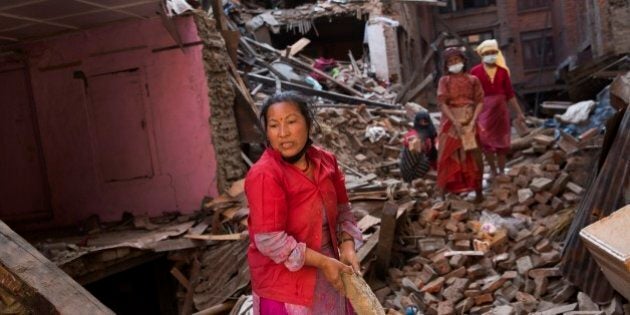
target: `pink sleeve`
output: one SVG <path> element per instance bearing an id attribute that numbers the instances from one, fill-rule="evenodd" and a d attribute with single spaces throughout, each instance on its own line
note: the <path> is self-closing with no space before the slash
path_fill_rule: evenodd
<path id="1" fill-rule="evenodd" d="M 257 248 L 262 254 L 268 257 L 278 264 L 283 263 L 289 271 L 296 271 L 302 268 L 304 264 L 306 247 L 305 243 L 299 243 L 285 232 L 270 232 L 268 233 L 259 233 L 254 236 L 254 240 Z"/>
<path id="2" fill-rule="evenodd" d="M 338 233 L 345 232 L 347 233 L 355 239 L 355 248 L 357 248 L 362 244 L 363 240 L 362 232 L 361 232 L 356 223 L 356 221 L 352 212 L 350 203 L 346 203 L 344 204 L 338 204 L 337 208 L 338 212 L 338 220 L 337 218 L 338 226 Z"/>

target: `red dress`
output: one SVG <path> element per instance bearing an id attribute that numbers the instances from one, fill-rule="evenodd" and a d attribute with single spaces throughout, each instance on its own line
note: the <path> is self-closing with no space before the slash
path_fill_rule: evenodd
<path id="1" fill-rule="evenodd" d="M 461 140 L 456 134 L 452 123 L 443 113 L 438 138 L 438 142 L 437 185 L 446 191 L 454 193 L 467 192 L 481 188 L 482 170 L 480 166 L 476 150 L 464 151 Z M 464 111 L 473 112 L 475 105 L 483 101 L 483 92 L 480 82 L 476 77 L 466 74 L 444 75 L 439 81 L 437 95 L 439 103 L 450 107 L 452 111 Z"/>
<path id="2" fill-rule="evenodd" d="M 507 106 L 507 101 L 514 97 L 514 93 L 509 75 L 506 69 L 498 66 L 494 79 L 492 81 L 481 63 L 471 69 L 471 74 L 475 76 L 480 80 L 484 93 L 484 107 L 478 118 L 478 133 L 482 149 L 486 152 L 505 154 L 509 152 L 510 148 L 511 138 L 510 140 L 511 129 L 509 112 Z"/>

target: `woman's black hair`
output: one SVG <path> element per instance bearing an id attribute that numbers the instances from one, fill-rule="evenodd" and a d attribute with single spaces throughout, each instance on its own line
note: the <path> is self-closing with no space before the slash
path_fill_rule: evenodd
<path id="1" fill-rule="evenodd" d="M 309 100 L 299 93 L 292 91 L 283 92 L 277 93 L 267 98 L 264 102 L 261 109 L 259 118 L 264 131 L 266 132 L 267 128 L 267 115 L 269 108 L 273 105 L 277 103 L 284 102 L 292 103 L 298 106 L 300 112 L 305 119 L 308 127 L 309 135 L 313 124 L 316 124 L 315 117 L 310 105 Z"/>
<path id="2" fill-rule="evenodd" d="M 432 139 L 433 139 L 437 136 L 437 132 L 432 120 L 428 111 L 421 111 L 416 114 L 414 118 L 413 127 L 419 135 L 427 136 Z M 422 119 L 428 123 L 426 125 L 422 125 L 421 123 Z"/>
<path id="3" fill-rule="evenodd" d="M 435 140 L 437 136 L 437 132 L 428 111 L 421 111 L 416 114 L 414 118 L 413 127 L 416 131 L 419 136 L 423 141 L 423 143 L 428 139 L 430 139 L 432 144 L 431 150 L 426 154 L 430 161 L 437 161 L 437 151 L 435 145 Z M 426 125 L 422 125 L 421 123 L 422 119 L 428 123 Z"/>
<path id="4" fill-rule="evenodd" d="M 300 112 L 305 119 L 309 136 L 305 145 L 299 153 L 291 157 L 283 157 L 284 160 L 290 163 L 295 163 L 302 157 L 313 142 L 310 137 L 310 133 L 312 129 L 313 125 L 318 125 L 308 99 L 299 93 L 292 91 L 287 91 L 278 93 L 277 93 L 267 98 L 264 102 L 261 109 L 259 118 L 265 134 L 267 130 L 267 114 L 270 107 L 277 103 L 285 102 L 296 104 Z"/>

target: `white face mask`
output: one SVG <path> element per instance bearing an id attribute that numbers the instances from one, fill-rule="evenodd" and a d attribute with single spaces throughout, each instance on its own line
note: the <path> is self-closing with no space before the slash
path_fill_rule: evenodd
<path id="1" fill-rule="evenodd" d="M 484 63 L 491 64 L 495 64 L 497 59 L 497 55 L 495 54 L 491 55 L 484 55 L 482 59 Z"/>
<path id="2" fill-rule="evenodd" d="M 459 63 L 449 66 L 448 67 L 449 72 L 452 73 L 459 73 L 463 70 L 464 66 L 464 64 L 462 63 Z"/>

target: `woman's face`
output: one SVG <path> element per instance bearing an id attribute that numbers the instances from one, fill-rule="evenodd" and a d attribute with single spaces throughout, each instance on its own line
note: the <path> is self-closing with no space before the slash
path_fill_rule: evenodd
<path id="1" fill-rule="evenodd" d="M 306 144 L 308 137 L 308 127 L 305 118 L 300 111 L 298 105 L 290 102 L 280 102 L 271 105 L 268 109 L 266 122 L 267 128 L 266 134 L 272 148 L 280 152 L 283 157 L 292 157 L 299 153 Z"/>
<path id="2" fill-rule="evenodd" d="M 447 67 L 450 66 L 460 63 L 462 63 L 465 61 L 460 56 L 456 55 L 455 55 L 447 58 L 446 63 Z"/>

